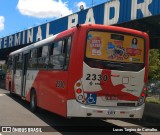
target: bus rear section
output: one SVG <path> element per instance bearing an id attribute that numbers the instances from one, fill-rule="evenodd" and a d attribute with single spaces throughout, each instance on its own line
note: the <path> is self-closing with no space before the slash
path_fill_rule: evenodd
<path id="1" fill-rule="evenodd" d="M 84 52 L 84 58 L 82 66 L 82 74 L 76 82 L 75 81 L 74 87 L 75 99 L 71 99 L 67 101 L 67 117 L 89 117 L 122 118 L 142 118 L 143 113 L 145 105 L 146 89 L 145 85 L 147 81 L 148 73 L 147 75 L 148 65 L 148 38 L 147 34 L 131 30 L 123 32 L 124 29 L 121 30 L 121 28 L 117 29 L 114 28 L 114 31 L 110 30 L 89 30 L 86 35 L 86 42 Z"/>

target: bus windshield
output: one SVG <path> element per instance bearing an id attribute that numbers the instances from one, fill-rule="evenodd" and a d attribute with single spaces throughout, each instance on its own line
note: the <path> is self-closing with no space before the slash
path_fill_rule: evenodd
<path id="1" fill-rule="evenodd" d="M 145 45 L 145 40 L 142 38 L 135 35 L 124 34 L 111 32 L 97 31 L 89 31 L 87 35 L 86 50 L 85 57 L 85 61 L 87 65 L 93 68 L 109 69 L 113 70 L 132 71 L 138 71 L 144 68 L 145 48 L 144 43 Z"/>

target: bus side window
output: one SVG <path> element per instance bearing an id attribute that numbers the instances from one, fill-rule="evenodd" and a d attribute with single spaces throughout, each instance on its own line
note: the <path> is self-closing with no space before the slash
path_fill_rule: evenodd
<path id="1" fill-rule="evenodd" d="M 29 50 L 28 61 L 28 67 L 26 68 L 30 69 L 31 65 L 31 50 Z"/>
<path id="2" fill-rule="evenodd" d="M 52 67 L 52 69 L 59 70 L 63 70 L 64 69 L 65 55 L 65 40 L 61 40 L 59 41 L 54 43 L 53 47 L 53 51 L 51 49 L 50 58 L 50 67 Z M 53 52 L 53 56 L 52 53 Z"/>
<path id="3" fill-rule="evenodd" d="M 38 47 L 40 48 L 37 48 L 37 52 L 38 50 L 37 54 L 38 62 L 37 67 L 38 69 L 42 69 L 43 65 L 41 64 L 43 63 L 42 60 L 42 47 Z"/>
<path id="4" fill-rule="evenodd" d="M 54 47 L 54 43 L 53 43 L 49 45 L 49 62 L 48 67 L 49 69 L 53 69 L 53 53 Z"/>
<path id="5" fill-rule="evenodd" d="M 32 49 L 30 53 L 29 60 L 28 68 L 31 69 L 36 69 L 37 67 L 37 49 L 35 48 L 36 49 Z"/>
<path id="6" fill-rule="evenodd" d="M 70 36 L 67 40 L 66 38 L 67 43 L 67 47 L 66 45 L 67 49 L 66 56 L 66 60 L 65 64 L 64 69 L 68 69 L 70 57 L 71 47 L 71 38 Z"/>
<path id="7" fill-rule="evenodd" d="M 44 47 L 39 47 L 38 50 L 37 54 L 38 58 L 41 57 L 42 57 L 42 48 Z"/>
<path id="8" fill-rule="evenodd" d="M 16 66 L 17 64 L 16 68 L 19 70 L 22 70 L 22 64 L 23 56 L 21 52 L 17 57 L 16 55 Z"/>
<path id="9" fill-rule="evenodd" d="M 52 43 L 49 47 L 49 55 L 53 55 L 54 45 L 54 43 Z"/>
<path id="10" fill-rule="evenodd" d="M 48 45 L 45 45 L 45 46 L 38 48 L 38 55 L 39 53 L 38 58 L 38 68 L 45 69 L 47 69 L 49 58 L 49 51 L 48 53 L 49 49 L 48 51 Z"/>
<path id="11" fill-rule="evenodd" d="M 12 70 L 13 68 L 13 61 L 12 57 L 9 57 L 7 64 L 7 68 L 8 70 Z"/>
<path id="12" fill-rule="evenodd" d="M 14 74 L 16 74 L 16 70 L 17 62 L 17 56 L 13 56 L 13 70 Z"/>

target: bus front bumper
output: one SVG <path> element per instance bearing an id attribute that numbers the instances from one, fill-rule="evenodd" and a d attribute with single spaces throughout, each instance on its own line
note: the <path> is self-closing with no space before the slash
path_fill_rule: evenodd
<path id="1" fill-rule="evenodd" d="M 86 105 L 81 104 L 75 100 L 68 100 L 67 103 L 67 117 L 86 117 L 103 118 L 136 118 L 140 119 L 142 118 L 145 105 L 146 104 L 140 105 L 142 106 L 132 107 L 125 107 L 127 106 L 122 107 L 116 106 L 118 107 L 109 107 L 105 106 L 105 107 L 100 106 Z"/>

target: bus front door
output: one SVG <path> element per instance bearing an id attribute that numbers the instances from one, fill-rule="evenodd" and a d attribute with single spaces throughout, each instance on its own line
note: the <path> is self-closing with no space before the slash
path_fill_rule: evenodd
<path id="1" fill-rule="evenodd" d="M 21 92 L 21 96 L 24 97 L 26 96 L 25 87 L 26 89 L 26 80 L 27 70 L 28 62 L 28 58 L 29 54 L 27 53 L 28 54 L 24 54 L 23 56 L 24 60 L 23 58 L 23 63 L 22 67 L 23 65 L 22 75 L 22 79 Z"/>
<path id="2" fill-rule="evenodd" d="M 19 57 L 18 56 L 14 56 L 14 70 L 13 74 L 14 86 L 14 91 L 16 94 L 21 95 L 21 81 L 22 69 L 21 65 L 19 61 Z"/>

